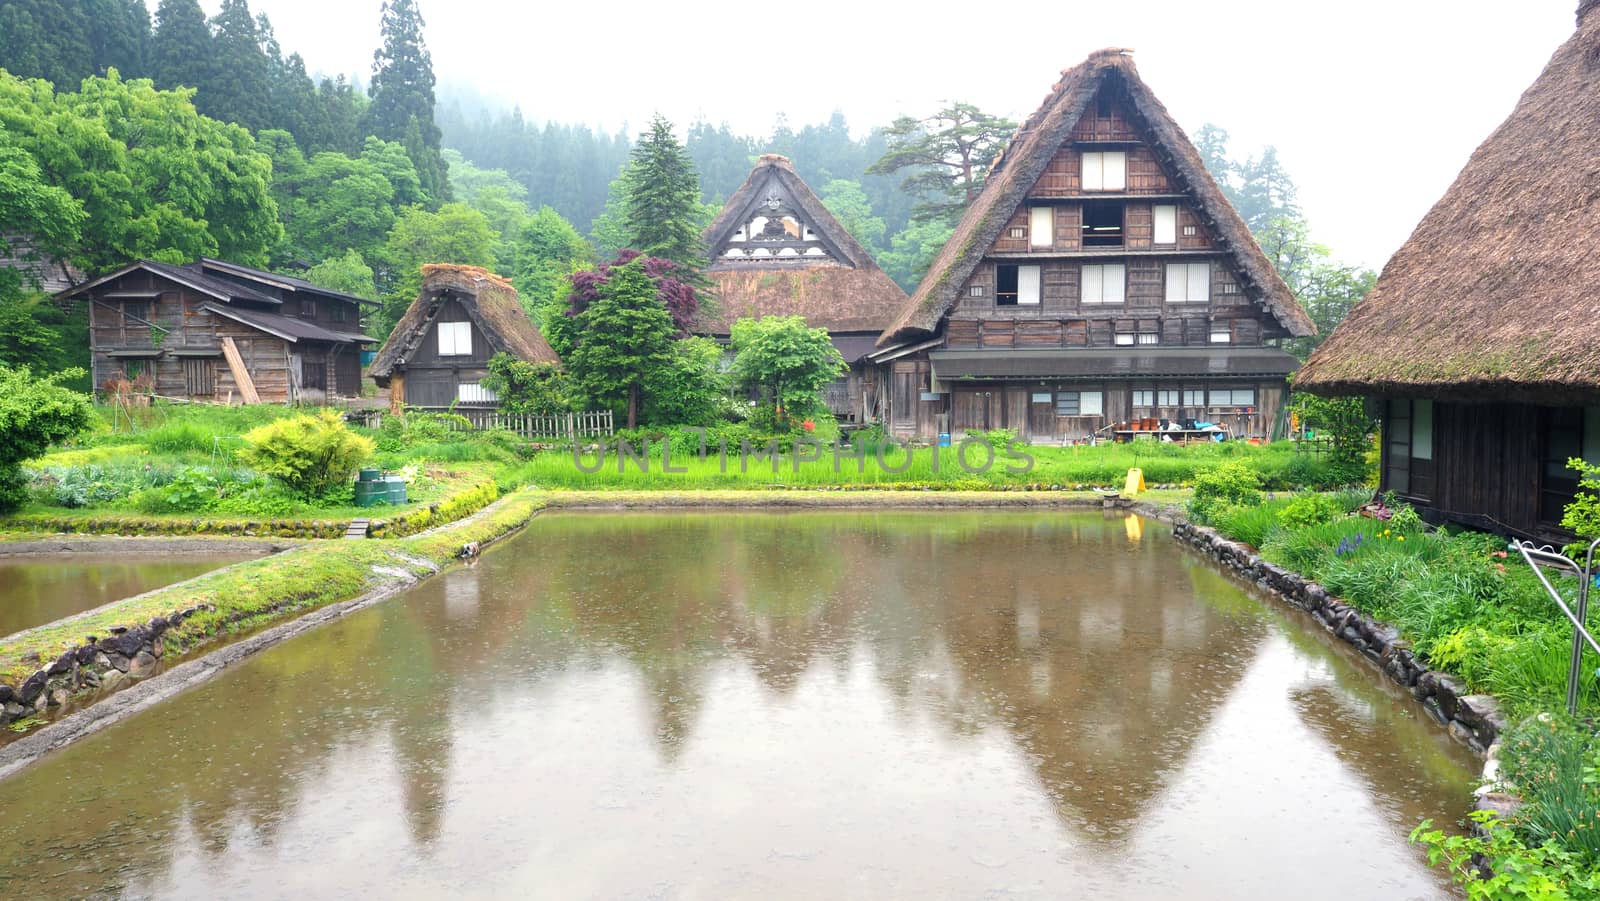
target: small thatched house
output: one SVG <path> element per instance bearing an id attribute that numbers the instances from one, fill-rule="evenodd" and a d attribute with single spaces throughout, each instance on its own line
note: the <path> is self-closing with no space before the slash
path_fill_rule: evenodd
<path id="1" fill-rule="evenodd" d="M 87 301 L 93 385 L 100 390 L 125 382 L 148 387 L 157 396 L 210 402 L 323 403 L 335 398 L 361 396 L 360 350 L 376 340 L 361 333 L 362 307 L 373 303 L 293 277 L 218 260 L 203 259 L 181 266 L 143 259 L 58 294 L 58 299 Z"/>
<path id="2" fill-rule="evenodd" d="M 707 273 L 714 297 L 692 325 L 693 332 L 726 341 L 737 319 L 800 315 L 814 328 L 824 328 L 851 368 L 849 375 L 836 381 L 826 392 L 833 413 L 856 422 L 876 418 L 880 409 L 880 387 L 867 357 L 879 334 L 906 301 L 906 294 L 880 269 L 868 253 L 830 213 L 782 155 L 765 154 L 702 237 L 712 256 Z"/>
<path id="3" fill-rule="evenodd" d="M 1558 537 L 1562 511 L 1578 487 L 1566 460 L 1580 456 L 1600 464 L 1600 255 L 1595 252 L 1600 239 L 1600 0 L 1587 0 L 1579 8 L 1577 28 L 1500 127 L 1478 148 L 1456 180 L 1385 267 L 1373 291 L 1313 355 L 1296 380 L 1297 387 L 1320 394 L 1368 396 L 1381 404 L 1383 419 L 1382 485 L 1411 501 L 1432 520 L 1451 520 L 1519 535 Z"/>
<path id="4" fill-rule="evenodd" d="M 884 333 L 872 358 L 891 367 L 890 424 L 896 434 L 912 435 L 1008 428 L 1027 440 L 1052 443 L 1095 435 L 1129 437 L 1161 427 L 1214 422 L 1238 436 L 1269 436 L 1280 419 L 1286 379 L 1298 361 L 1273 345 L 1279 339 L 1313 334 L 1316 329 L 1208 172 L 1194 146 L 1140 77 L 1126 50 L 1101 50 L 1068 71 L 1015 134 L 916 291 Z"/>
<path id="5" fill-rule="evenodd" d="M 501 351 L 528 362 L 559 364 L 560 360 L 522 306 L 514 288 L 508 281 L 480 267 L 433 264 L 424 265 L 422 289 L 377 355 L 369 372 L 379 386 L 390 388 L 392 408 L 493 407 L 499 399 L 481 384 L 490 358 Z"/>

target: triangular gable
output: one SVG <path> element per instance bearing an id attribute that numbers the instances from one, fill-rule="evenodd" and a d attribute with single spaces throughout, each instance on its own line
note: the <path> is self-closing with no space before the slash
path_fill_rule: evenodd
<path id="1" fill-rule="evenodd" d="M 703 235 L 712 267 L 838 265 L 856 268 L 872 264 L 869 255 L 827 209 L 794 170 L 789 160 L 779 154 L 765 154 Z"/>
<path id="2" fill-rule="evenodd" d="M 1206 169 L 1197 150 L 1140 78 L 1125 50 L 1098 51 L 1077 67 L 1066 71 L 1039 109 L 1020 127 L 994 165 L 978 198 L 973 202 L 902 312 L 880 338 L 880 347 L 935 333 L 959 299 L 959 292 L 1027 198 L 1102 88 L 1115 78 L 1165 166 L 1205 218 L 1220 244 L 1231 250 L 1231 260 L 1248 295 L 1272 313 L 1284 330 L 1295 337 L 1315 334 L 1315 327 Z"/>
<path id="3" fill-rule="evenodd" d="M 406 364 L 434 322 L 437 309 L 449 298 L 457 301 L 494 351 L 507 353 L 527 362 L 560 365 L 561 361 L 523 308 L 516 292 L 508 281 L 480 267 L 443 264 L 427 264 L 422 267 L 423 281 L 421 291 L 393 330 L 374 360 L 369 373 L 383 387 L 395 368 Z"/>
<path id="4" fill-rule="evenodd" d="M 279 300 L 244 287 L 220 282 L 201 273 L 178 266 L 147 260 L 139 260 L 124 266 L 105 275 L 71 288 L 56 297 L 63 300 L 74 298 L 94 289 L 122 278 L 135 271 L 145 271 L 226 303 L 238 298 L 269 304 L 280 304 Z"/>

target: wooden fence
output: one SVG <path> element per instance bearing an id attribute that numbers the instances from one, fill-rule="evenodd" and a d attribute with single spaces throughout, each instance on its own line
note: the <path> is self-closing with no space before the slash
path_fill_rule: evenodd
<path id="1" fill-rule="evenodd" d="M 612 411 L 594 411 L 560 414 L 508 414 L 492 408 L 479 408 L 458 406 L 453 408 L 431 407 L 407 407 L 414 410 L 453 414 L 462 418 L 466 422 L 451 420 L 451 430 L 505 430 L 531 440 L 573 440 L 610 437 L 615 433 Z"/>

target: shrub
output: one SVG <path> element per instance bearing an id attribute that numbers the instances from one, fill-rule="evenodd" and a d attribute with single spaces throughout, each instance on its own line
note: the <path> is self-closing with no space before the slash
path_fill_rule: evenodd
<path id="1" fill-rule="evenodd" d="M 1016 429 L 998 428 L 985 431 L 979 431 L 972 434 L 987 444 L 998 453 L 1005 453 L 1017 439 L 1018 434 Z"/>
<path id="2" fill-rule="evenodd" d="M 1295 496 L 1282 509 L 1279 519 L 1286 528 L 1295 529 L 1304 528 L 1329 522 L 1345 512 L 1339 499 L 1332 496 L 1314 493 L 1303 493 Z"/>
<path id="3" fill-rule="evenodd" d="M 527 362 L 502 352 L 494 355 L 488 362 L 489 375 L 483 379 L 483 386 L 499 395 L 501 411 L 512 414 L 542 414 L 563 413 L 573 409 L 573 390 L 570 378 L 556 364 Z"/>
<path id="4" fill-rule="evenodd" d="M 1200 523 L 1209 524 L 1218 513 L 1228 506 L 1256 506 L 1262 502 L 1260 477 L 1252 470 L 1240 464 L 1230 462 L 1205 471 L 1196 478 L 1193 495 L 1188 506 L 1190 517 Z"/>
<path id="5" fill-rule="evenodd" d="M 282 420 L 256 428 L 244 436 L 246 445 L 239 453 L 240 459 L 260 472 L 281 482 L 290 490 L 305 498 L 320 497 L 350 479 L 357 467 L 374 452 L 374 440 L 352 433 L 336 411 L 324 410 L 317 414 Z"/>
<path id="6" fill-rule="evenodd" d="M 1600 465 L 1592 465 L 1579 458 L 1571 458 L 1567 465 L 1580 473 L 1579 491 L 1572 502 L 1565 508 L 1561 524 L 1581 539 L 1566 549 L 1569 554 L 1581 563 L 1589 545 L 1596 538 L 1600 538 Z"/>
<path id="7" fill-rule="evenodd" d="M 67 440 L 86 430 L 91 423 L 92 411 L 87 397 L 60 385 L 64 379 L 82 378 L 82 369 L 68 370 L 44 377 L 33 377 L 27 368 L 16 369 L 0 366 L 0 513 L 12 511 L 21 506 L 27 499 L 28 480 L 21 469 L 21 462 L 41 455 L 53 444 Z"/>
<path id="8" fill-rule="evenodd" d="M 1517 901 L 1521 899 L 1541 899 L 1545 901 L 1578 901 L 1600 897 L 1600 870 L 1552 840 L 1534 848 L 1525 843 L 1509 824 L 1497 818 L 1492 811 L 1477 811 L 1470 815 L 1483 834 L 1479 836 L 1446 835 L 1442 830 L 1432 828 L 1432 820 L 1425 820 L 1410 834 L 1410 840 L 1426 847 L 1429 865 L 1445 869 L 1456 884 L 1464 887 L 1472 901 Z"/>

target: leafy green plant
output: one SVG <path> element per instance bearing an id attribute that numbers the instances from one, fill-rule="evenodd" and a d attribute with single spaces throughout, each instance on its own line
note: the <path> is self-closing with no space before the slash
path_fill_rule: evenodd
<path id="1" fill-rule="evenodd" d="M 1525 803 L 1514 819 L 1519 832 L 1533 842 L 1553 841 L 1574 852 L 1591 865 L 1600 867 L 1600 741 L 1591 729 L 1564 716 L 1546 715 L 1529 719 L 1511 731 L 1505 740 L 1502 756 L 1504 778 L 1514 786 Z"/>
<path id="2" fill-rule="evenodd" d="M 1335 518 L 1345 512 L 1339 498 L 1315 493 L 1301 493 L 1292 498 L 1282 509 L 1279 519 L 1286 528 L 1298 529 L 1330 522 Z"/>
<path id="3" fill-rule="evenodd" d="M 357 467 L 374 452 L 374 440 L 351 432 L 336 411 L 324 410 L 318 413 L 275 422 L 253 430 L 245 436 L 246 445 L 237 455 L 244 463 L 281 482 L 290 490 L 305 498 L 319 497 L 351 479 Z"/>
<path id="4" fill-rule="evenodd" d="M 1249 506 L 1229 506 L 1212 515 L 1213 524 L 1234 539 L 1258 548 L 1266 541 L 1267 537 L 1280 527 L 1280 517 L 1286 506 L 1285 502 L 1268 502 L 1259 505 Z"/>
<path id="5" fill-rule="evenodd" d="M 980 439 L 996 451 L 1002 453 L 1011 447 L 1018 437 L 1018 430 L 1006 428 L 997 428 L 986 431 L 980 431 L 973 433 L 973 437 Z"/>
<path id="6" fill-rule="evenodd" d="M 1585 864 L 1578 855 L 1549 840 L 1534 848 L 1525 843 L 1510 826 L 1491 811 L 1477 811 L 1470 815 L 1485 837 L 1449 835 L 1433 827 L 1433 820 L 1425 820 L 1410 833 L 1410 840 L 1425 847 L 1430 865 L 1443 868 L 1472 901 L 1580 901 L 1600 897 L 1600 869 Z"/>
<path id="7" fill-rule="evenodd" d="M 189 467 L 180 471 L 174 478 L 162 485 L 143 490 L 132 496 L 133 505 L 138 511 L 151 514 L 204 512 L 214 507 L 218 500 L 221 483 L 211 472 L 200 468 Z"/>
<path id="8" fill-rule="evenodd" d="M 1203 472 L 1196 478 L 1193 495 L 1187 506 L 1191 519 L 1206 525 L 1227 506 L 1256 506 L 1262 502 L 1261 481 L 1259 475 L 1245 466 L 1235 463 L 1228 463 Z"/>
<path id="9" fill-rule="evenodd" d="M 489 375 L 483 380 L 484 386 L 498 394 L 501 410 L 514 414 L 544 414 L 563 413 L 573 409 L 573 390 L 570 377 L 556 364 L 528 362 L 502 352 L 494 355 L 488 362 Z"/>
<path id="10" fill-rule="evenodd" d="M 1565 507 L 1561 524 L 1581 539 L 1568 547 L 1567 552 L 1581 563 L 1589 543 L 1600 536 L 1600 465 L 1591 464 L 1580 458 L 1573 458 L 1568 461 L 1568 467 L 1580 473 L 1579 490 L 1572 502 Z"/>
<path id="11" fill-rule="evenodd" d="M 86 430 L 91 422 L 91 408 L 86 396 L 61 386 L 63 380 L 82 376 L 82 370 L 67 370 L 50 376 L 34 377 L 27 368 L 14 369 L 0 365 L 0 512 L 8 512 L 21 506 L 28 497 L 28 480 L 21 468 L 22 462 L 41 455 L 53 444 L 64 441 Z"/>

